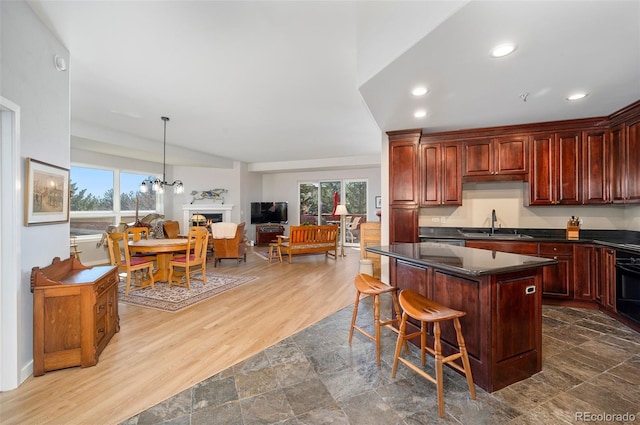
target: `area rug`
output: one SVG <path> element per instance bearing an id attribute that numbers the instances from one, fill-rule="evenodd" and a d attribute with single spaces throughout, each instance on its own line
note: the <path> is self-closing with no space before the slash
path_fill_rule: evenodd
<path id="1" fill-rule="evenodd" d="M 265 260 L 268 260 L 268 251 L 254 251 L 255 254 L 259 257 Z"/>
<path id="2" fill-rule="evenodd" d="M 207 270 L 207 284 L 197 280 L 191 280 L 191 289 L 175 286 L 169 287 L 166 282 L 155 282 L 155 289 L 147 288 L 135 291 L 131 291 L 129 295 L 125 295 L 125 283 L 123 278 L 118 288 L 118 301 L 133 305 L 171 312 L 177 312 L 226 291 L 256 279 L 256 276 L 237 276 L 214 273 Z M 195 277 L 202 277 L 196 274 Z"/>

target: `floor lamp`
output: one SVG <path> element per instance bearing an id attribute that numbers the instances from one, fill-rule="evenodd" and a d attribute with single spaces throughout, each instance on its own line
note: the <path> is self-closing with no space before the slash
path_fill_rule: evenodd
<path id="1" fill-rule="evenodd" d="M 341 249 L 340 256 L 343 257 L 345 256 L 344 252 L 345 234 L 345 217 L 348 213 L 345 205 L 339 204 L 337 206 L 334 214 L 340 216 L 340 241 Z"/>

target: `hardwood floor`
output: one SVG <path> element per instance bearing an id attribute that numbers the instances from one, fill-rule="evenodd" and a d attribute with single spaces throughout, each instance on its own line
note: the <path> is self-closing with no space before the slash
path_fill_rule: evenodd
<path id="1" fill-rule="evenodd" d="M 223 261 L 217 272 L 238 275 L 260 276 L 255 280 L 177 313 L 169 313 L 119 303 L 121 328 L 102 354 L 97 365 L 86 369 L 74 368 L 51 372 L 36 378 L 30 377 L 16 390 L 0 393 L 0 424 L 116 424 L 217 373 L 247 358 L 352 303 L 355 296 L 353 280 L 359 269 L 359 250 L 346 249 L 347 256 L 336 260 L 320 255 L 296 256 L 292 264 L 269 263 L 253 253 L 251 247 L 246 262 L 238 266 L 232 261 Z"/>

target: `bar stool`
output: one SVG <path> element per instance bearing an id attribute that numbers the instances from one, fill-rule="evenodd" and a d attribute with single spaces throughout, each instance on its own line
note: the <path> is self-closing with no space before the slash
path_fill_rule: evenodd
<path id="1" fill-rule="evenodd" d="M 349 337 L 349 342 L 351 344 L 354 328 L 370 339 L 376 342 L 376 356 L 377 364 L 380 365 L 380 328 L 385 325 L 398 334 L 398 330 L 391 325 L 394 323 L 398 324 L 400 321 L 401 314 L 397 296 L 397 288 L 392 286 L 387 285 L 367 274 L 361 273 L 356 276 L 354 282 L 356 289 L 356 298 L 353 311 Z M 375 336 L 373 336 L 363 329 L 355 324 L 357 316 L 359 303 L 361 294 L 374 296 L 374 318 Z M 385 293 L 391 293 L 394 309 L 396 314 L 396 318 L 380 322 L 380 303 L 379 296 Z M 405 349 L 408 355 L 408 345 L 405 341 Z"/>
<path id="2" fill-rule="evenodd" d="M 443 364 L 446 364 L 465 374 L 472 400 L 476 398 L 476 394 L 467 352 L 461 329 L 459 318 L 465 316 L 466 312 L 458 311 L 441 305 L 428 299 L 412 290 L 401 290 L 399 297 L 399 302 L 403 310 L 396 348 L 391 378 L 395 378 L 399 360 L 403 363 L 428 380 L 436 384 L 438 397 L 439 416 L 444 418 L 443 373 Z M 421 361 L 423 368 L 425 364 L 425 352 L 428 352 L 435 357 L 435 367 L 436 379 L 419 367 L 400 356 L 402 343 L 420 335 L 421 345 Z M 440 334 L 440 322 L 452 319 L 456 334 L 459 348 L 459 352 L 446 357 L 442 356 Z M 420 321 L 420 331 L 406 335 L 407 320 L 409 317 Z M 434 350 L 426 346 L 427 327 L 425 323 L 433 323 L 434 343 Z M 462 367 L 453 361 L 462 358 Z"/>
<path id="3" fill-rule="evenodd" d="M 268 260 L 270 264 L 273 258 L 274 259 L 276 255 L 279 260 L 280 263 L 282 263 L 282 258 L 280 245 L 276 242 L 271 242 L 273 243 L 269 243 Z"/>

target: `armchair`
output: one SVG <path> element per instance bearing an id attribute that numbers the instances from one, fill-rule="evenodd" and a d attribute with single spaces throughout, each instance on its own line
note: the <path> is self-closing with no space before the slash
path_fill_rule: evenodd
<path id="1" fill-rule="evenodd" d="M 233 230 L 233 223 L 211 223 L 211 231 L 213 242 L 213 252 L 214 268 L 223 259 L 236 259 L 239 264 L 242 260 L 246 261 L 247 240 L 245 236 L 245 222 L 235 225 L 235 233 Z"/>

